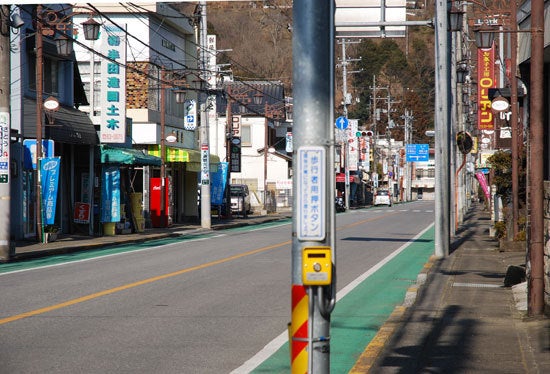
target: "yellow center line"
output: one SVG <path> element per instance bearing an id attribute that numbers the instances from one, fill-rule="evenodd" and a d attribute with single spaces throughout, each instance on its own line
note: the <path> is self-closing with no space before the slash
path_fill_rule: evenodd
<path id="1" fill-rule="evenodd" d="M 12 322 L 26 318 L 43 314 L 49 312 L 67 307 L 108 295 L 133 288 L 176 276 L 228 262 L 283 246 L 291 244 L 291 240 L 253 250 L 236 255 L 192 267 L 146 279 L 105 290 L 57 304 L 0 319 L 0 325 L 6 324 Z"/>

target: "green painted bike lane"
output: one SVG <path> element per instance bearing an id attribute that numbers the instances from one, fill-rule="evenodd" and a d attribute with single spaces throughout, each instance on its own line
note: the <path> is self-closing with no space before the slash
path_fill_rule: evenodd
<path id="1" fill-rule="evenodd" d="M 413 242 L 408 244 L 405 249 L 368 277 L 336 303 L 336 306 L 331 316 L 331 333 L 330 373 L 348 373 L 355 364 L 361 354 L 393 311 L 396 306 L 403 304 L 407 290 L 411 285 L 416 284 L 417 277 L 434 251 L 434 227 L 433 225 Z M 290 373 L 289 345 L 287 341 L 281 348 L 255 369 L 252 373 Z"/>

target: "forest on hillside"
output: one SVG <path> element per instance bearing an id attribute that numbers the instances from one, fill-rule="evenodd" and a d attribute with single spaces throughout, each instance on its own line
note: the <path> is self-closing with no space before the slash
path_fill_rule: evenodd
<path id="1" fill-rule="evenodd" d="M 434 86 L 433 29 L 428 27 L 410 27 L 405 38 L 386 38 L 354 39 L 347 52 L 346 59 L 362 59 L 348 65 L 348 71 L 361 71 L 347 76 L 348 93 L 352 95 L 351 104 L 347 107 L 350 118 L 358 119 L 360 127 L 371 130 L 376 121 L 379 134 L 390 130 L 392 138 L 402 141 L 404 136 L 403 117 L 406 109 L 413 114 L 412 141 L 416 143 L 429 143 L 431 139 L 425 137 L 425 131 L 433 128 Z M 283 82 L 287 95 L 292 96 L 292 26 L 294 21 L 292 15 L 292 0 L 267 1 L 209 2 L 207 6 L 208 32 L 217 35 L 217 50 L 228 50 L 218 54 L 218 64 L 230 64 L 223 67 L 232 71 L 235 80 L 275 80 Z M 342 59 L 339 44 L 340 40 L 335 40 L 336 65 L 335 78 L 335 112 L 338 116 L 343 113 L 342 73 L 340 63 Z M 423 20 L 433 18 L 433 9 L 419 8 L 410 10 L 409 19 Z M 376 107 L 380 109 L 387 108 L 388 96 L 391 104 L 389 120 L 387 110 L 373 111 L 375 100 L 373 96 L 373 81 L 376 85 Z"/>

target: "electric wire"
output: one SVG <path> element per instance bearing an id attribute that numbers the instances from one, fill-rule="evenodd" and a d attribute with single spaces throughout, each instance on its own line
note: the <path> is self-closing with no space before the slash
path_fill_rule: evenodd
<path id="1" fill-rule="evenodd" d="M 157 89 L 160 89 L 163 83 L 169 85 L 173 82 L 165 81 L 164 83 L 160 77 L 147 73 L 126 63 L 121 63 L 68 35 L 65 35 L 74 43 L 96 55 L 120 66 L 142 75 L 153 81 L 157 81 Z M 102 19 L 105 19 L 115 26 L 124 31 L 126 35 L 131 37 L 159 55 L 164 57 L 173 62 L 184 67 L 185 71 L 191 71 L 198 79 L 202 79 L 198 74 L 206 69 L 198 69 L 190 68 L 181 62 L 177 61 L 146 44 L 140 39 L 122 27 L 103 12 L 99 11 L 96 7 L 89 3 L 86 4 Z M 275 120 L 249 106 L 248 103 L 242 101 L 224 90 L 223 95 L 230 98 L 236 103 L 245 107 L 248 111 L 271 120 Z M 285 99 L 281 100 L 264 92 L 257 87 L 245 81 L 236 81 L 239 83 L 266 96 L 273 98 L 277 102 L 282 103 L 282 107 L 286 106 Z M 207 93 L 220 93 L 219 90 L 206 89 L 187 86 L 182 87 L 184 90 Z M 18 7 L 33 18 L 34 14 L 22 5 Z M 73 7 L 67 7 L 60 10 L 64 12 Z M 190 42 L 199 48 L 205 48 L 193 42 Z M 37 22 L 45 22 L 37 17 Z M 146 11 L 150 14 L 155 12 Z"/>

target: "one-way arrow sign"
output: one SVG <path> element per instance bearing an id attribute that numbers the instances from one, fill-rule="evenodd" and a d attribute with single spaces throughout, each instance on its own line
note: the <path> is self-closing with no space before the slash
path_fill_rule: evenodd
<path id="1" fill-rule="evenodd" d="M 349 123 L 348 119 L 345 117 L 341 116 L 336 119 L 335 124 L 336 127 L 341 130 L 345 130 L 348 127 Z"/>

